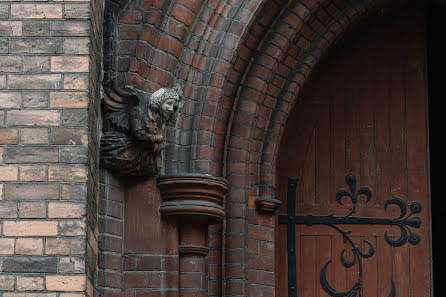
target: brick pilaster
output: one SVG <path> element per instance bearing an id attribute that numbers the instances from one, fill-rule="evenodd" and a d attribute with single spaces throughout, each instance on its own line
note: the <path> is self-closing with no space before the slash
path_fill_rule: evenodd
<path id="1" fill-rule="evenodd" d="M 89 215 L 92 207 L 87 207 L 87 180 L 91 179 L 94 162 L 88 162 L 88 152 L 95 140 L 95 135 L 88 135 L 90 125 L 87 112 L 90 99 L 89 85 L 90 73 L 93 69 L 90 65 L 90 0 L 62 1 L 19 1 L 0 1 L 0 290 L 4 297 L 26 296 L 57 297 L 69 297 L 93 296 L 91 268 L 86 251 L 97 249 L 97 240 L 95 236 L 95 216 Z"/>

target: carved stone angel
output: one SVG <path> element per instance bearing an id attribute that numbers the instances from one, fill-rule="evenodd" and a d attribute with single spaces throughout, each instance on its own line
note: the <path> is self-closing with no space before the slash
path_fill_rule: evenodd
<path id="1" fill-rule="evenodd" d="M 104 91 L 104 119 L 106 120 L 101 138 L 101 145 L 100 149 L 101 155 L 100 161 L 102 166 L 119 175 L 136 176 L 144 176 L 155 175 L 161 167 L 161 153 L 164 148 L 164 132 L 166 123 L 178 109 L 181 92 L 180 86 L 176 85 L 172 88 L 161 88 L 151 95 L 131 87 L 121 88 L 114 86 L 105 86 Z"/>

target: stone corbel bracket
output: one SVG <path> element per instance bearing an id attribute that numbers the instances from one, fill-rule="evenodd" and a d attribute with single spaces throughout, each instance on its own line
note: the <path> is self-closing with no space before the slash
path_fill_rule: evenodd
<path id="1" fill-rule="evenodd" d="M 177 175 L 175 176 L 164 176 L 158 177 L 157 182 L 158 187 L 161 193 L 162 201 L 160 207 L 160 212 L 163 217 L 177 219 L 179 231 L 179 242 L 178 251 L 180 259 L 179 272 L 180 277 L 179 284 L 180 295 L 185 294 L 192 296 L 207 296 L 207 291 L 203 289 L 207 286 L 204 283 L 207 278 L 208 265 L 206 259 L 208 252 L 206 241 L 208 233 L 208 226 L 214 224 L 221 222 L 225 215 L 223 204 L 225 195 L 228 191 L 228 182 L 223 178 L 215 177 L 208 175 Z M 201 285 L 193 288 L 187 278 L 183 278 L 192 272 L 195 276 L 201 275 L 202 281 Z"/>
<path id="2" fill-rule="evenodd" d="M 224 178 L 209 176 L 211 175 L 178 175 L 174 176 L 162 176 L 157 179 L 158 188 L 161 190 L 162 202 L 160 206 L 160 212 L 163 217 L 172 216 L 180 218 L 183 222 L 187 221 L 195 224 L 210 225 L 218 223 L 224 218 L 225 214 L 223 206 L 222 207 L 224 197 L 228 190 L 228 183 Z"/>
<path id="3" fill-rule="evenodd" d="M 277 209 L 279 209 L 282 203 L 281 201 L 270 197 L 259 197 L 255 199 L 255 201 L 256 209 L 260 212 L 267 214 L 274 214 Z"/>

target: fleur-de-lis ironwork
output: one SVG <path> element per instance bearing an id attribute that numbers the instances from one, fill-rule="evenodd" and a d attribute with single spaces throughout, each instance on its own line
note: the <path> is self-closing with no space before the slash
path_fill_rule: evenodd
<path id="1" fill-rule="evenodd" d="M 361 293 L 362 283 L 362 259 L 371 257 L 376 253 L 373 244 L 369 241 L 364 241 L 368 246 L 368 251 L 364 252 L 358 246 L 350 237 L 351 231 L 342 229 L 337 225 L 346 224 L 356 224 L 385 225 L 396 226 L 400 228 L 401 232 L 400 236 L 396 239 L 389 238 L 386 230 L 384 237 L 387 243 L 393 247 L 398 247 L 403 245 L 407 242 L 413 245 L 417 245 L 420 241 L 420 236 L 408 227 L 419 228 L 421 224 L 421 219 L 417 216 L 412 215 L 422 212 L 422 205 L 418 202 L 411 203 L 409 208 L 410 212 L 407 216 L 407 205 L 401 198 L 393 197 L 387 200 L 384 205 L 385 210 L 391 205 L 397 205 L 400 210 L 400 215 L 395 218 L 385 218 L 355 217 L 351 215 L 356 211 L 359 196 L 363 195 L 366 199 L 365 203 L 369 202 L 372 197 L 372 193 L 368 187 L 362 186 L 356 192 L 356 177 L 352 172 L 346 175 L 345 179 L 350 191 L 341 189 L 336 192 L 336 201 L 343 206 L 342 198 L 346 197 L 350 198 L 353 205 L 347 215 L 343 216 L 335 216 L 332 214 L 326 216 L 302 215 L 295 215 L 295 200 L 297 179 L 289 179 L 288 196 L 288 208 L 287 215 L 279 215 L 279 224 L 287 224 L 287 231 L 288 263 L 289 271 L 288 275 L 289 297 L 293 297 L 297 296 L 296 289 L 297 285 L 295 263 L 296 263 L 294 252 L 295 246 L 295 237 L 294 224 L 304 224 L 308 226 L 317 225 L 326 225 L 336 230 L 342 234 L 344 242 L 349 244 L 352 248 L 353 255 L 353 259 L 349 260 L 345 259 L 345 249 L 341 251 L 340 257 L 340 261 L 344 267 L 349 268 L 358 263 L 358 278 L 350 290 L 346 291 L 338 291 L 331 286 L 326 277 L 326 270 L 331 261 L 327 261 L 320 271 L 320 280 L 322 288 L 331 296 L 340 297 L 362 297 Z M 391 279 L 391 291 L 388 297 L 395 297 L 396 291 L 394 282 Z"/>
<path id="2" fill-rule="evenodd" d="M 358 201 L 358 196 L 361 195 L 365 195 L 366 197 L 366 203 L 370 201 L 372 197 L 372 194 L 369 188 L 365 186 L 361 187 L 356 193 L 356 177 L 353 173 L 348 173 L 345 178 L 345 180 L 350 190 L 350 192 L 344 189 L 339 189 L 336 193 L 336 200 L 339 204 L 343 205 L 342 201 L 342 198 L 346 196 L 350 198 L 353 205 L 348 216 L 355 212 L 356 208 L 356 205 Z"/>

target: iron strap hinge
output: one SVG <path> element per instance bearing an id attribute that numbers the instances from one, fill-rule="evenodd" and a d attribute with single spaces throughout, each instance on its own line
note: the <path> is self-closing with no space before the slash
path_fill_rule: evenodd
<path id="1" fill-rule="evenodd" d="M 388 244 L 394 247 L 402 246 L 407 242 L 413 245 L 417 245 L 420 241 L 420 236 L 408 227 L 419 228 L 422 222 L 418 216 L 412 216 L 421 212 L 423 206 L 418 202 L 412 202 L 409 208 L 410 212 L 406 217 L 407 209 L 406 202 L 397 197 L 393 197 L 387 200 L 384 205 L 385 211 L 389 205 L 395 205 L 399 207 L 400 211 L 400 215 L 395 218 L 356 217 L 352 216 L 356 211 L 356 207 L 359 195 L 366 197 L 366 203 L 370 201 L 372 197 L 372 193 L 368 187 L 361 187 L 356 192 L 356 176 L 350 172 L 345 178 L 349 190 L 341 189 L 336 192 L 336 199 L 338 203 L 342 205 L 342 198 L 348 197 L 354 205 L 345 216 L 335 216 L 331 214 L 323 216 L 310 214 L 304 215 L 296 215 L 296 192 L 298 179 L 288 178 L 287 214 L 278 215 L 278 224 L 287 224 L 287 244 L 288 266 L 288 297 L 297 297 L 297 290 L 296 243 L 296 236 L 295 225 L 298 224 L 310 226 L 317 225 L 325 225 L 330 227 L 342 234 L 344 242 L 351 245 L 354 257 L 351 261 L 344 258 L 345 249 L 341 252 L 340 259 L 343 266 L 348 268 L 358 263 L 359 274 L 358 279 L 350 290 L 346 291 L 338 291 L 332 287 L 328 282 L 325 273 L 327 267 L 331 261 L 326 262 L 321 271 L 320 276 L 321 287 L 331 296 L 340 297 L 361 297 L 362 277 L 362 263 L 361 258 L 368 258 L 373 256 L 375 252 L 373 244 L 369 241 L 365 240 L 369 247 L 367 252 L 362 251 L 349 235 L 351 231 L 341 229 L 338 225 L 352 225 L 356 224 L 367 225 L 382 225 L 395 226 L 399 227 L 401 232 L 399 238 L 395 239 L 390 238 L 386 231 L 384 237 Z M 391 284 L 391 291 L 388 297 L 394 297 L 396 292 L 394 283 L 392 279 Z"/>

